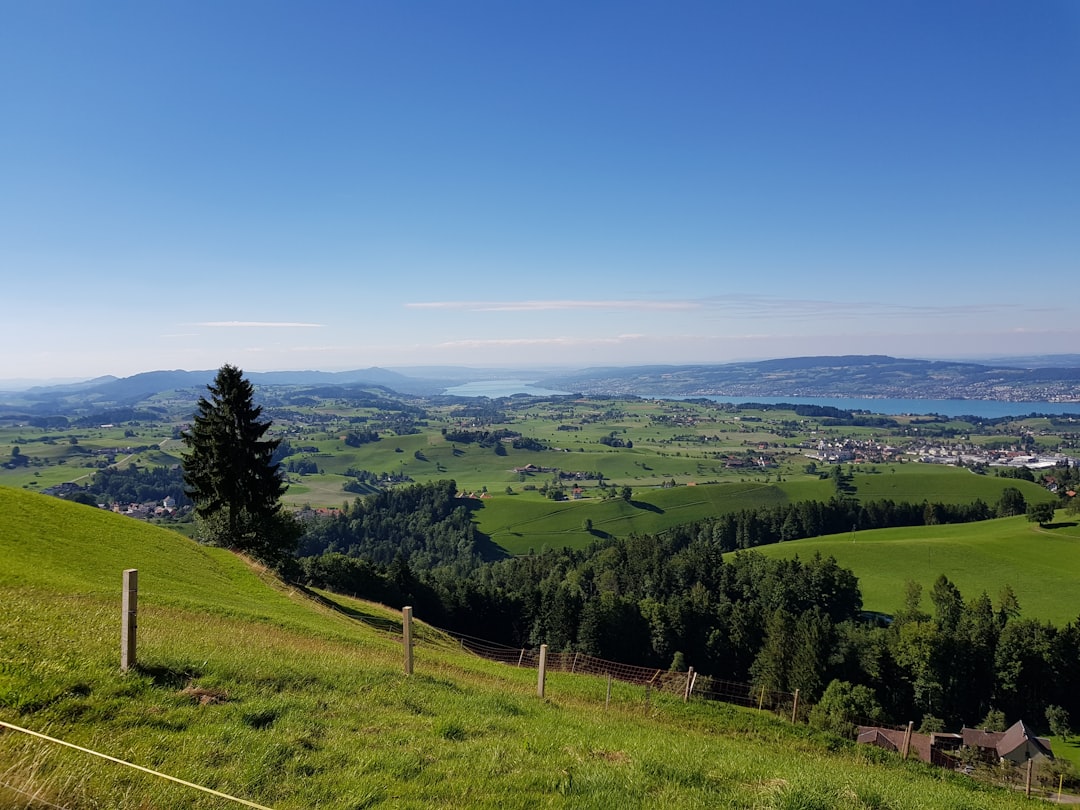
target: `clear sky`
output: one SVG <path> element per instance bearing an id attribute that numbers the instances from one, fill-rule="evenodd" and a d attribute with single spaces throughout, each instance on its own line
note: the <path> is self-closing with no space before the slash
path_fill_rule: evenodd
<path id="1" fill-rule="evenodd" d="M 911 357 L 968 357 L 1080 351 L 1080 4 L 1074 0 L 779 1 L 341 0 L 336 2 L 256 0 L 0 0 L 0 378 L 122 376 L 159 368 L 338 369 L 425 364 L 528 366 L 710 362 L 819 354 L 880 353 Z"/>

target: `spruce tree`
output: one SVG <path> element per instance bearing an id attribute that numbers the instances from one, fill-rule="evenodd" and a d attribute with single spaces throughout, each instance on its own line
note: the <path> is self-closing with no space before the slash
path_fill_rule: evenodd
<path id="1" fill-rule="evenodd" d="M 295 522 L 281 511 L 280 498 L 286 488 L 279 467 L 272 459 L 280 440 L 263 439 L 272 423 L 260 420 L 262 408 L 253 404 L 253 387 L 236 366 L 224 365 L 208 388 L 211 398 L 200 397 L 192 428 L 183 434 L 183 440 L 189 449 L 183 460 L 183 473 L 188 495 L 194 500 L 201 539 L 212 544 L 235 548 L 270 564 L 282 563 L 295 548 L 299 536 Z"/>

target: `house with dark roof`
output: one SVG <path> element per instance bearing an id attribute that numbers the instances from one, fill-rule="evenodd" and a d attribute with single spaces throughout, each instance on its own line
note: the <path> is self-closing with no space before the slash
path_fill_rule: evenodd
<path id="1" fill-rule="evenodd" d="M 1008 761 L 1014 764 L 1022 764 L 1029 760 L 1041 757 L 1053 759 L 1053 755 L 1049 740 L 1036 736 L 1022 720 L 1016 723 L 1004 732 L 996 732 L 978 729 L 962 728 L 963 746 L 980 750 L 986 758 L 1001 761 Z"/>
<path id="2" fill-rule="evenodd" d="M 857 742 L 876 746 L 900 753 L 903 757 L 914 756 L 924 762 L 954 769 L 959 763 L 958 748 L 975 749 L 987 762 L 1007 762 L 1019 765 L 1036 758 L 1054 758 L 1048 739 L 1037 737 L 1023 721 L 1019 721 L 1003 733 L 964 727 L 960 734 L 939 732 L 924 734 L 904 729 L 864 726 L 859 726 Z"/>

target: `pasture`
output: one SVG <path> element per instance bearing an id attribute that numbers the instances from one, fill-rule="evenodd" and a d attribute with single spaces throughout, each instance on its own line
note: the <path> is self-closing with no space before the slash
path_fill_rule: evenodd
<path id="1" fill-rule="evenodd" d="M 933 610 L 928 596 L 936 578 L 944 573 L 968 600 L 985 591 L 995 603 L 1002 589 L 1008 584 L 1017 595 L 1024 616 L 1063 625 L 1080 617 L 1080 526 L 1060 510 L 1057 525 L 1043 529 L 1020 516 L 969 524 L 875 530 L 788 542 L 760 547 L 756 551 L 773 558 L 809 557 L 817 553 L 835 557 L 840 565 L 852 569 L 858 578 L 866 609 L 891 614 L 902 605 L 905 581 L 915 581 L 923 585 L 924 609 Z"/>
<path id="2" fill-rule="evenodd" d="M 85 507 L 0 487 L 3 622 L 0 626 L 0 719 L 274 808 L 443 807 L 633 807 L 834 808 L 1017 808 L 1028 805 L 1022 797 L 877 751 L 824 737 L 765 713 L 656 694 L 645 704 L 640 687 L 616 683 L 608 706 L 601 677 L 549 674 L 545 699 L 536 698 L 536 672 L 473 658 L 433 628 L 418 627 L 415 675 L 403 675 L 396 614 L 372 604 L 331 596 L 316 602 L 224 551 L 199 547 L 173 533 Z M 25 806 L 21 790 L 52 806 L 220 808 L 220 800 L 9 731 L 0 736 L 0 806 Z M 127 675 L 117 672 L 120 571 L 139 568 L 139 666 Z"/>

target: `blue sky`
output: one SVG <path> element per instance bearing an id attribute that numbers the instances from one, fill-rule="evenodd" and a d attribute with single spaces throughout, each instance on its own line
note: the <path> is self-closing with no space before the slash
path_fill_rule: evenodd
<path id="1" fill-rule="evenodd" d="M 974 357 L 1078 351 L 1080 327 L 1080 4 L 1073 2 L 632 2 L 277 2 L 269 1 L 0 2 L 0 269 L 4 293 L 0 378 L 122 376 L 157 368 L 336 369 L 427 364 L 526 366 L 708 362 L 815 354 L 878 353 L 918 357 Z"/>

